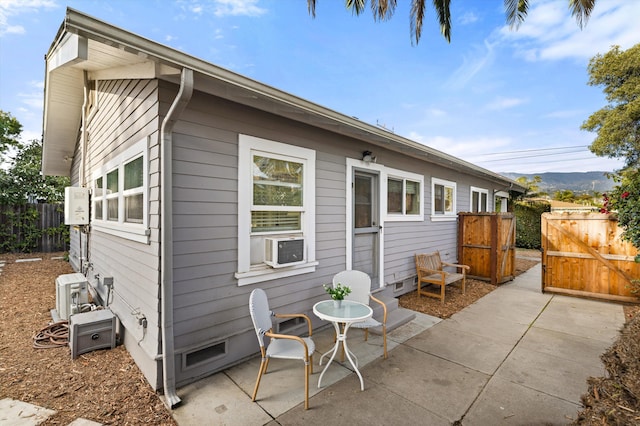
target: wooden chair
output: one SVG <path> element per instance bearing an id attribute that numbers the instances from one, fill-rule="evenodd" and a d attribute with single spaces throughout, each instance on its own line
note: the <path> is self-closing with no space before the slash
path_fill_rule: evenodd
<path id="1" fill-rule="evenodd" d="M 266 372 L 270 358 L 295 359 L 304 361 L 305 385 L 305 409 L 309 408 L 309 377 L 313 372 L 313 354 L 315 350 L 315 344 L 311 338 L 312 328 L 310 318 L 303 314 L 276 314 L 270 310 L 266 293 L 261 289 L 256 289 L 251 292 L 249 305 L 251 316 L 258 339 L 262 357 L 258 375 L 252 397 L 252 401 L 255 401 L 262 376 Z M 274 333 L 272 327 L 272 317 L 285 318 L 301 317 L 307 322 L 309 337 L 302 338 L 298 336 Z M 265 344 L 265 337 L 270 337 L 269 345 Z"/>
<path id="2" fill-rule="evenodd" d="M 463 295 L 465 291 L 466 272 L 470 267 L 465 265 L 442 262 L 440 256 L 439 252 L 425 254 L 415 254 L 415 262 L 418 279 L 417 288 L 417 292 L 419 297 L 423 294 L 430 297 L 439 298 L 444 305 L 446 286 L 461 280 L 461 288 Z M 440 293 L 429 292 L 422 289 L 423 284 L 431 284 L 440 286 Z M 462 272 L 450 272 L 443 269 L 445 267 L 452 267 Z"/>
<path id="3" fill-rule="evenodd" d="M 381 305 L 383 310 L 382 321 L 378 321 L 372 317 L 362 322 L 358 322 L 351 325 L 351 328 L 360 328 L 365 330 L 365 342 L 368 338 L 369 328 L 382 327 L 383 345 L 383 353 L 384 359 L 388 359 L 387 346 L 386 326 L 387 316 L 387 308 L 385 303 L 371 294 L 371 279 L 365 272 L 354 270 L 346 270 L 336 274 L 333 278 L 333 286 L 335 287 L 339 284 L 350 286 L 351 293 L 345 297 L 345 300 L 351 300 L 365 304 L 370 306 L 370 300 Z"/>

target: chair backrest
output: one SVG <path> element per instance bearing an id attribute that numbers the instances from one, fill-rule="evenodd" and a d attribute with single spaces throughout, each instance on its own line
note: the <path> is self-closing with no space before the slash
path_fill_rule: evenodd
<path id="1" fill-rule="evenodd" d="M 368 305 L 371 289 L 371 280 L 368 274 L 361 271 L 353 270 L 346 270 L 336 274 L 333 278 L 333 286 L 335 287 L 339 284 L 349 286 L 351 290 L 351 293 L 345 297 L 345 300 L 351 300 L 366 304 Z"/>
<path id="2" fill-rule="evenodd" d="M 429 269 L 434 270 L 442 270 L 442 264 L 439 252 L 433 252 L 435 253 L 423 254 L 416 254 L 415 259 L 417 268 Z"/>
<path id="3" fill-rule="evenodd" d="M 255 289 L 250 293 L 249 308 L 254 328 L 256 332 L 260 347 L 264 347 L 264 334 L 273 328 L 272 320 L 272 313 L 270 309 L 267 296 L 264 290 L 260 289 Z"/>

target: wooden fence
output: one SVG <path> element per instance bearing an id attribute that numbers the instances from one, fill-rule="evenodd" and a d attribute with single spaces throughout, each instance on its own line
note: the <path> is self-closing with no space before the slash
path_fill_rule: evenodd
<path id="1" fill-rule="evenodd" d="M 67 250 L 68 228 L 64 226 L 64 205 L 60 204 L 32 204 L 12 206 L 0 205 L 0 236 L 2 240 L 0 246 L 0 252 L 16 251 L 31 252 L 54 252 Z"/>
<path id="2" fill-rule="evenodd" d="M 467 277 L 488 281 L 495 285 L 500 284 L 513 279 L 515 275 L 515 240 L 516 220 L 513 213 L 458 213 L 458 263 L 470 266 Z"/>
<path id="3" fill-rule="evenodd" d="M 632 245 L 620 238 L 621 230 L 617 224 L 617 220 L 610 215 L 597 213 L 543 213 L 542 218 L 542 291 L 621 301 L 640 302 L 639 294 L 632 294 L 632 280 L 640 280 L 640 264 L 633 261 L 638 251 Z"/>

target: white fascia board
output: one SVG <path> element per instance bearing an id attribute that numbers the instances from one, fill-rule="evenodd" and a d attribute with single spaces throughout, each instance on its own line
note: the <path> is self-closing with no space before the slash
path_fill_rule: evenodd
<path id="1" fill-rule="evenodd" d="M 130 65 L 99 70 L 91 72 L 89 76 L 89 80 L 108 80 L 131 79 L 155 79 L 162 75 L 180 75 L 180 69 L 166 66 L 152 61 L 148 61 Z"/>
<path id="2" fill-rule="evenodd" d="M 60 67 L 75 64 L 87 60 L 88 56 L 88 39 L 75 34 L 69 34 L 67 33 L 64 38 L 56 47 L 54 51 L 47 55 L 47 70 L 50 72 Z"/>

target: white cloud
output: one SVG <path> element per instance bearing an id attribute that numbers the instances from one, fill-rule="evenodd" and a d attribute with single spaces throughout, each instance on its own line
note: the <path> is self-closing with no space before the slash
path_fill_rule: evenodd
<path id="1" fill-rule="evenodd" d="M 429 108 L 426 110 L 426 114 L 430 117 L 443 117 L 447 115 L 447 112 L 444 110 L 436 108 Z"/>
<path id="2" fill-rule="evenodd" d="M 259 0 L 180 0 L 179 3 L 183 4 L 183 10 L 200 16 L 211 13 L 217 17 L 232 16 L 259 16 L 267 12 L 267 10 L 258 6 Z"/>
<path id="3" fill-rule="evenodd" d="M 214 14 L 217 16 L 223 16 L 232 15 L 259 16 L 266 13 L 266 9 L 261 8 L 257 5 L 260 0 L 213 0 L 214 6 Z"/>
<path id="4" fill-rule="evenodd" d="M 497 99 L 487 105 L 487 109 L 492 110 L 502 110 L 511 108 L 528 102 L 528 99 L 516 98 L 510 98 L 498 97 Z"/>
<path id="5" fill-rule="evenodd" d="M 471 12 L 466 12 L 459 18 L 458 18 L 457 22 L 462 25 L 467 25 L 475 22 L 479 19 L 477 15 L 475 13 Z"/>
<path id="6" fill-rule="evenodd" d="M 566 0 L 548 0 L 533 3 L 525 22 L 515 31 L 506 26 L 499 30 L 503 40 L 513 44 L 517 55 L 529 61 L 548 60 L 558 60 L 570 58 L 581 60 L 589 59 L 599 53 L 605 53 L 614 45 L 619 45 L 624 50 L 639 42 L 638 18 L 640 14 L 640 2 L 625 0 L 601 0 L 596 3 L 592 14 L 585 27 L 581 30 L 576 21 L 571 15 Z"/>
<path id="7" fill-rule="evenodd" d="M 494 45 L 487 40 L 485 40 L 483 46 L 478 46 L 473 54 L 464 57 L 462 65 L 456 70 L 448 80 L 447 85 L 453 89 L 463 89 L 475 75 L 492 64 L 495 58 Z"/>
<path id="8" fill-rule="evenodd" d="M 40 9 L 45 8 L 53 8 L 58 6 L 54 0 L 0 0 L 0 38 L 6 34 L 24 34 L 26 31 L 22 25 L 11 24 L 10 21 L 12 17 L 25 13 L 31 13 L 36 12 Z"/>
<path id="9" fill-rule="evenodd" d="M 561 119 L 577 117 L 584 117 L 585 115 L 585 111 L 579 110 L 557 110 L 559 111 L 554 111 L 547 114 L 542 117 L 549 118 L 556 118 Z"/>
<path id="10" fill-rule="evenodd" d="M 411 131 L 408 138 L 440 151 L 463 159 L 470 162 L 474 162 L 474 157 L 476 158 L 482 155 L 488 151 L 510 146 L 512 142 L 511 138 L 501 137 L 493 137 L 465 138 L 458 138 L 443 136 L 439 136 L 427 137 L 415 131 Z"/>
<path id="11" fill-rule="evenodd" d="M 22 92 L 17 95 L 21 100 L 22 104 L 26 105 L 32 108 L 40 110 L 43 108 L 43 99 L 44 81 L 32 81 L 27 84 L 32 91 L 26 93 Z"/>

